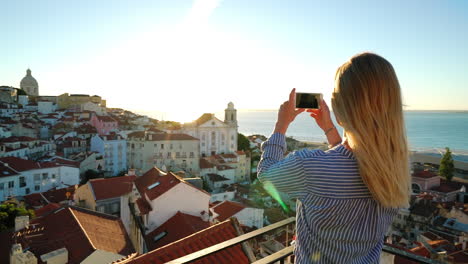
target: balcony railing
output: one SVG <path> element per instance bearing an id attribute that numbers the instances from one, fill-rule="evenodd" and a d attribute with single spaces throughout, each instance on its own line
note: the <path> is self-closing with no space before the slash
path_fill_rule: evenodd
<path id="1" fill-rule="evenodd" d="M 168 262 L 168 263 L 173 264 L 191 263 L 192 262 L 222 250 L 239 244 L 269 232 L 286 226 L 295 223 L 295 218 L 292 217 L 268 226 L 239 236 L 221 243 L 212 246 Z M 436 264 L 442 263 L 442 262 L 417 255 L 385 245 L 383 247 L 383 252 L 421 263 Z M 289 246 L 285 248 L 257 261 L 253 262 L 255 264 L 266 264 L 279 262 L 280 264 L 287 263 L 287 258 L 293 254 L 293 246 Z"/>

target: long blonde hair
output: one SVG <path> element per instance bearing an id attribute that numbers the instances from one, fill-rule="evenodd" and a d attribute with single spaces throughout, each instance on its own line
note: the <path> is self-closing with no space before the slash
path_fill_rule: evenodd
<path id="1" fill-rule="evenodd" d="M 385 207 L 407 207 L 409 201 L 411 181 L 409 170 L 408 149 L 403 114 L 400 86 L 395 72 L 391 64 L 379 55 L 368 53 L 364 53 L 354 56 L 337 70 L 335 78 L 335 88 L 332 98 L 332 107 L 339 123 L 345 129 L 348 142 L 358 162 L 361 176 L 363 180 L 376 200 Z"/>

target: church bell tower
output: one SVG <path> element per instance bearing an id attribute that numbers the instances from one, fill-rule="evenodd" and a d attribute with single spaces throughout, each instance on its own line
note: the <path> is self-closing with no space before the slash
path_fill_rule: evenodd
<path id="1" fill-rule="evenodd" d="M 229 101 L 228 106 L 225 110 L 225 117 L 224 121 L 225 123 L 233 126 L 237 126 L 237 111 L 234 107 L 234 105 L 231 101 L 230 103 Z"/>

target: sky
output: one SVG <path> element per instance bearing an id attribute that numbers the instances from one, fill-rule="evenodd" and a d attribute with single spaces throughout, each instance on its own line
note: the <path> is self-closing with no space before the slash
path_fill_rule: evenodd
<path id="1" fill-rule="evenodd" d="M 277 109 L 293 87 L 302 92 L 322 93 L 328 103 L 334 84 L 334 75 L 337 68 L 356 53 L 368 51 L 380 54 L 392 63 L 397 73 L 403 92 L 403 99 L 407 110 L 468 110 L 468 1 L 460 0 L 447 1 L 429 0 L 399 1 L 353 1 L 197 0 L 193 1 L 117 0 L 89 0 L 71 1 L 49 0 L 17 0 L 13 1 L 0 1 L 1 20 L 0 27 L 0 85 L 18 86 L 28 67 L 39 84 L 40 95 L 59 95 L 65 93 L 99 95 L 106 99 L 109 107 L 118 107 L 151 115 L 159 119 L 182 121 L 191 121 L 206 112 L 219 112 L 224 110 L 229 102 L 233 102 L 237 109 Z"/>

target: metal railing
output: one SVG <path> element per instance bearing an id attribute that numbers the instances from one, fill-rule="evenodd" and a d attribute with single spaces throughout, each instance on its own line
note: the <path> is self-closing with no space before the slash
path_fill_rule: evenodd
<path id="1" fill-rule="evenodd" d="M 295 223 L 295 216 L 268 226 L 242 235 L 215 245 L 209 247 L 187 255 L 168 262 L 170 264 L 175 264 L 190 263 L 197 260 L 220 251 L 242 243 L 259 236 L 294 223 Z M 436 264 L 443 263 L 436 260 L 430 259 L 399 249 L 384 244 L 383 251 L 384 252 L 410 260 L 420 262 L 418 263 Z M 253 264 L 266 264 L 279 262 L 280 264 L 286 263 L 287 258 L 293 254 L 294 246 L 289 246 L 268 256 L 253 262 Z"/>

